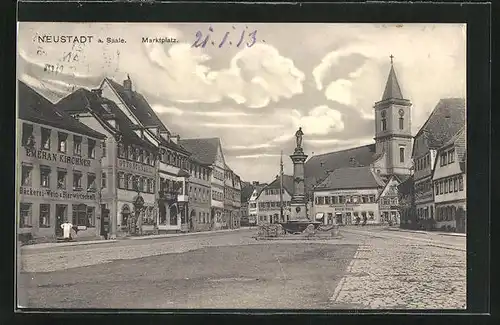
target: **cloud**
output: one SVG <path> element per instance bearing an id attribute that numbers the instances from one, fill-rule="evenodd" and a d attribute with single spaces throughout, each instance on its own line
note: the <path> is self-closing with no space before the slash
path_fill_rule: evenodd
<path id="1" fill-rule="evenodd" d="M 235 145 L 233 146 L 228 146 L 227 149 L 232 150 L 239 150 L 258 149 L 271 148 L 275 147 L 275 146 L 268 143 L 262 143 L 264 144 L 259 144 L 244 146 Z"/>
<path id="2" fill-rule="evenodd" d="M 294 111 L 294 113 L 291 117 L 294 123 L 295 127 L 302 127 L 303 131 L 304 132 L 310 135 L 323 135 L 332 132 L 341 132 L 344 128 L 344 123 L 340 112 L 325 105 L 321 105 L 314 108 L 309 111 L 308 115 L 304 116 L 297 111 Z"/>
<path id="3" fill-rule="evenodd" d="M 253 155 L 245 155 L 235 156 L 236 159 L 254 159 L 266 157 L 280 157 L 280 155 L 278 154 L 255 154 Z"/>
<path id="4" fill-rule="evenodd" d="M 281 125 L 276 125 L 256 124 L 232 124 L 212 123 L 203 123 L 202 126 L 216 128 L 246 128 L 267 129 L 272 129 L 284 127 Z"/>
<path id="5" fill-rule="evenodd" d="M 170 114 L 177 115 L 179 116 L 184 114 L 184 112 L 180 109 L 176 107 L 169 107 L 158 104 L 154 105 L 152 105 L 153 110 L 157 113 L 162 114 Z"/>

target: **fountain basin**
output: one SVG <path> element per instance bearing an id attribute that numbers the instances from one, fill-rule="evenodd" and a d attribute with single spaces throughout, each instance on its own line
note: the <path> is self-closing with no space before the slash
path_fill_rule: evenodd
<path id="1" fill-rule="evenodd" d="M 314 229 L 316 229 L 321 225 L 324 223 L 318 221 L 304 220 L 291 220 L 289 221 L 284 223 L 280 223 L 285 231 L 288 233 L 294 234 L 297 233 L 301 233 L 306 230 L 307 227 L 312 224 L 314 227 Z"/>

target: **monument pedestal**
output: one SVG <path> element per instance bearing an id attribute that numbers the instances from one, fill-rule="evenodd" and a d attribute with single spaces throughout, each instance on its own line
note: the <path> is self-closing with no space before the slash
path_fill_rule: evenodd
<path id="1" fill-rule="evenodd" d="M 303 221 L 308 220 L 307 209 L 307 201 L 305 195 L 304 172 L 304 164 L 308 156 L 304 154 L 302 147 L 297 147 L 294 152 L 295 153 L 289 157 L 292 159 L 294 171 L 293 175 L 294 179 L 294 191 L 293 195 L 291 199 L 291 210 L 290 221 Z"/>

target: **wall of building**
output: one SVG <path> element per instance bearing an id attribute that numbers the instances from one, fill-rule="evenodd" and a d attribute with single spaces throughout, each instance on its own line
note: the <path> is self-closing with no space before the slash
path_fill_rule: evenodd
<path id="1" fill-rule="evenodd" d="M 25 123 L 33 126 L 34 148 L 27 150 L 19 143 L 17 153 L 17 174 L 18 194 L 17 198 L 19 214 L 18 219 L 19 233 L 31 233 L 33 237 L 55 238 L 61 222 L 68 221 L 73 222 L 80 227 L 77 237 L 96 237 L 100 235 L 100 198 L 99 191 L 101 180 L 101 161 L 100 139 L 90 138 L 96 142 L 94 158 L 88 157 L 88 136 L 53 127 L 21 120 L 17 120 L 18 130 L 23 130 L 23 124 Z M 85 204 L 90 210 L 90 221 L 86 218 L 73 219 L 73 208 L 80 204 Z M 42 141 L 41 128 L 51 129 L 50 138 L 50 149 L 41 149 Z M 73 135 L 82 136 L 81 151 L 80 155 L 74 153 Z M 59 146 L 58 136 L 59 132 L 67 134 L 65 153 L 59 151 Z M 79 188 L 74 187 L 75 172 L 81 175 L 81 183 Z M 42 169 L 49 172 L 49 183 L 42 183 Z M 65 183 L 59 184 L 57 175 L 61 172 L 66 172 Z M 88 183 L 88 175 L 95 175 L 94 186 Z M 47 213 L 41 214 L 41 209 L 49 207 Z M 61 207 L 65 207 L 64 212 Z"/>
<path id="2" fill-rule="evenodd" d="M 264 223 L 277 222 L 287 222 L 290 218 L 291 213 L 290 206 L 292 197 L 289 192 L 283 189 L 283 215 L 284 219 L 280 219 L 281 214 L 280 201 L 279 189 L 264 189 L 258 197 L 256 201 L 258 208 L 257 216 L 257 220 L 256 220 L 258 224 Z M 271 194 L 270 190 L 278 191 L 278 194 Z"/>

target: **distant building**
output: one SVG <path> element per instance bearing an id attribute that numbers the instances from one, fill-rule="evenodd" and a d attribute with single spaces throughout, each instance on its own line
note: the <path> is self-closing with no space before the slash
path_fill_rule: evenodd
<path id="1" fill-rule="evenodd" d="M 74 119 L 27 85 L 18 81 L 18 110 L 17 129 L 22 139 L 18 139 L 16 166 L 17 185 L 19 186 L 17 200 L 19 204 L 18 227 L 18 234 L 21 241 L 30 239 L 51 241 L 57 237 L 62 237 L 61 224 L 68 221 L 78 228 L 77 237 L 98 237 L 104 234 L 100 221 L 101 213 L 100 206 L 101 170 L 102 144 L 105 139 L 105 135 L 94 130 Z"/>
<path id="2" fill-rule="evenodd" d="M 180 139 L 179 144 L 191 152 L 194 158 L 198 161 L 210 167 L 211 171 L 210 180 L 211 195 L 210 212 L 210 217 L 209 221 L 212 225 L 211 229 L 226 229 L 231 227 L 233 220 L 237 220 L 239 225 L 239 213 L 241 197 L 241 192 L 240 177 L 233 172 L 226 173 L 227 167 L 225 160 L 221 143 L 219 138 L 197 138 L 193 139 Z M 231 193 L 231 197 L 227 197 L 225 206 L 225 193 Z M 226 176 L 230 177 L 229 178 L 226 185 Z"/>
<path id="3" fill-rule="evenodd" d="M 314 188 L 314 200 L 313 211 L 316 221 L 321 221 L 325 224 L 354 224 L 358 218 L 361 222 L 366 218 L 367 224 L 377 224 L 381 222 L 381 218 L 377 201 L 380 193 L 384 187 L 384 181 L 369 167 L 353 167 L 349 168 L 339 168 L 329 174 L 327 178 Z"/>
<path id="4" fill-rule="evenodd" d="M 375 143 L 349 149 L 313 156 L 305 163 L 305 182 L 307 194 L 314 211 L 324 209 L 326 205 L 332 205 L 323 203 L 315 210 L 316 198 L 336 197 L 355 196 L 379 197 L 380 192 L 375 193 L 377 189 L 381 191 L 386 188 L 384 195 L 390 195 L 381 200 L 380 207 L 372 207 L 368 210 L 358 211 L 369 215 L 368 222 L 383 222 L 385 218 L 393 218 L 396 223 L 399 218 L 399 211 L 397 207 L 397 193 L 394 193 L 399 183 L 407 178 L 411 173 L 411 145 L 412 141 L 411 130 L 411 102 L 403 97 L 392 62 L 382 99 L 374 104 L 375 116 Z M 327 180 L 330 175 L 341 169 L 334 177 L 343 177 L 345 173 L 349 174 L 349 168 L 362 168 L 364 177 L 359 181 L 365 180 L 369 183 L 356 183 L 356 186 L 350 185 L 347 192 L 335 184 Z M 327 213 L 325 217 L 328 223 L 328 213 L 332 213 L 332 218 L 343 210 L 339 205 L 337 213 L 333 210 Z M 322 183 L 333 190 L 335 194 L 325 192 L 326 188 L 317 187 Z M 381 207 L 384 211 L 382 219 L 378 214 Z M 353 220 L 348 218 L 341 221 Z M 390 186 L 384 186 L 389 182 Z M 337 201 L 337 205 L 342 203 Z M 373 212 L 373 217 L 369 214 Z"/>
<path id="5" fill-rule="evenodd" d="M 436 220 L 434 197 L 432 178 L 433 171 L 437 157 L 437 150 L 450 140 L 465 124 L 465 100 L 460 98 L 448 98 L 446 99 L 441 99 L 430 115 L 428 119 L 416 134 L 412 152 L 412 158 L 414 162 L 414 190 L 417 222 L 428 227 Z"/>
<path id="6" fill-rule="evenodd" d="M 254 190 L 254 186 L 249 182 L 242 182 L 241 187 L 241 194 L 240 221 L 240 225 L 243 226 L 248 226 L 250 225 L 249 220 L 249 201 L 251 197 Z"/>
<path id="7" fill-rule="evenodd" d="M 190 172 L 188 193 L 189 197 L 189 217 L 190 231 L 206 231 L 211 230 L 212 226 L 210 219 L 211 201 L 211 165 L 205 162 L 200 161 L 195 158 L 195 156 L 191 156 L 190 161 L 189 174 Z"/>
<path id="8" fill-rule="evenodd" d="M 416 211 L 415 204 L 413 175 L 398 185 L 398 198 L 400 218 L 401 219 L 400 224 L 402 228 L 417 228 Z"/>
<path id="9" fill-rule="evenodd" d="M 436 229 L 454 229 L 459 232 L 466 232 L 466 171 L 466 136 L 465 127 L 462 127 L 451 139 L 438 149 L 436 155 L 437 157 L 433 173 L 434 196 L 436 216 Z"/>
<path id="10" fill-rule="evenodd" d="M 293 176 L 287 175 L 283 175 L 282 201 L 283 207 L 283 217 L 281 217 L 281 206 L 280 195 L 281 181 L 279 176 L 272 182 L 264 187 L 257 196 L 255 200 L 255 203 L 258 208 L 258 215 L 257 222 L 258 224 L 267 223 L 287 222 L 290 217 L 290 205 L 294 187 Z"/>
<path id="11" fill-rule="evenodd" d="M 252 182 L 253 190 L 248 202 L 248 206 L 249 224 L 252 225 L 256 225 L 258 221 L 259 211 L 258 201 L 257 200 L 263 188 L 264 188 L 269 184 L 265 183 L 262 183 L 262 184 L 257 181 Z"/>

